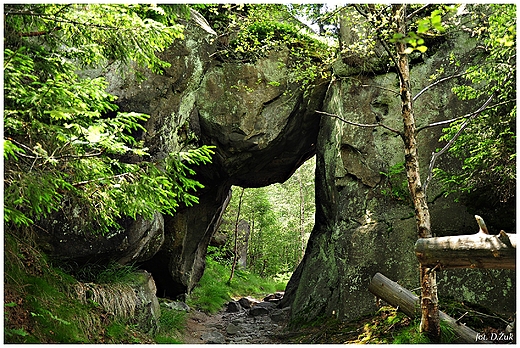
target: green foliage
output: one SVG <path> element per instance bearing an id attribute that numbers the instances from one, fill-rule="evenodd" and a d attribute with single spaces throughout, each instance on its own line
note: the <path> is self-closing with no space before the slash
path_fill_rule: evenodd
<path id="1" fill-rule="evenodd" d="M 36 45 L 53 48 L 59 48 L 63 57 L 85 65 L 90 65 L 110 62 L 117 60 L 126 64 L 133 61 L 157 71 L 170 65 L 156 56 L 156 52 L 160 52 L 170 45 L 174 39 L 183 37 L 182 26 L 173 22 L 172 11 L 167 11 L 162 7 L 154 5 L 136 4 L 28 4 L 21 5 L 14 4 L 5 5 L 7 46 L 19 47 L 25 45 Z"/>
<path id="2" fill-rule="evenodd" d="M 392 343 L 395 344 L 427 344 L 431 342 L 426 335 L 420 331 L 420 324 L 417 322 L 415 322 L 414 325 L 402 330 L 396 334 L 394 339 Z"/>
<path id="3" fill-rule="evenodd" d="M 76 74 L 77 65 L 88 65 L 114 59 L 124 62 L 134 61 L 155 70 L 166 65 L 155 56 L 156 52 L 168 47 L 174 38 L 181 36 L 180 27 L 170 23 L 173 17 L 157 7 L 145 5 L 53 5 L 6 5 L 6 34 L 8 38 L 4 51 L 4 151 L 5 169 L 4 192 L 4 221 L 15 226 L 30 225 L 59 211 L 78 220 L 75 225 L 82 231 L 107 232 L 109 228 L 119 228 L 118 220 L 124 216 L 152 218 L 156 211 L 172 215 L 180 204 L 190 205 L 199 202 L 193 193 L 203 185 L 190 178 L 195 172 L 189 167 L 210 162 L 213 151 L 208 147 L 168 155 L 164 160 L 152 162 L 143 143 L 135 136 L 145 130 L 141 124 L 149 118 L 145 114 L 116 112 L 115 97 L 106 92 L 107 83 L 103 78 L 83 79 Z M 139 17 L 151 12 L 158 12 L 169 25 L 146 18 Z"/>
<path id="4" fill-rule="evenodd" d="M 130 284 L 138 282 L 139 279 L 136 273 L 137 269 L 134 265 L 122 265 L 116 262 L 111 262 L 107 264 L 95 263 L 89 263 L 78 266 L 75 262 L 69 263 L 63 261 L 57 266 L 65 274 L 70 274 L 70 277 L 78 281 L 86 283 L 109 284 L 119 283 L 120 284 Z"/>
<path id="5" fill-rule="evenodd" d="M 209 313 L 215 313 L 222 309 L 224 305 L 232 299 L 245 296 L 264 296 L 268 294 L 283 290 L 285 287 L 286 283 L 277 282 L 269 278 L 263 278 L 249 272 L 242 270 L 237 270 L 233 279 L 229 285 L 228 281 L 231 268 L 229 264 L 220 264 L 209 256 L 206 260 L 206 266 L 204 274 L 196 288 L 192 292 L 188 301 L 190 306 Z"/>
<path id="6" fill-rule="evenodd" d="M 389 189 L 385 188 L 381 189 L 381 193 L 386 196 L 389 196 L 397 200 L 403 201 L 404 200 L 409 200 L 410 194 L 409 195 L 408 183 L 406 177 L 404 162 L 399 162 L 389 168 L 387 172 L 381 172 L 379 173 L 386 177 Z"/>
<path id="7" fill-rule="evenodd" d="M 179 340 L 180 334 L 185 331 L 187 317 L 187 313 L 183 311 L 174 310 L 169 308 L 161 307 L 161 315 L 159 319 L 159 328 L 155 336 L 155 341 L 158 343 L 164 343 L 175 344 L 184 343 Z"/>
<path id="8" fill-rule="evenodd" d="M 46 256 L 30 245 L 30 234 L 23 239 L 8 232 L 5 236 L 5 243 L 4 252 L 5 256 L 4 309 L 4 339 L 6 343 L 140 343 L 152 341 L 148 337 L 131 326 L 128 318 L 123 318 L 106 312 L 97 304 L 91 301 L 86 303 L 80 301 L 75 295 L 76 280 L 48 262 Z"/>
<path id="9" fill-rule="evenodd" d="M 485 10 L 490 11 L 484 30 L 477 28 L 474 34 L 479 35 L 484 44 L 484 55 L 466 70 L 465 81 L 453 88 L 453 92 L 462 100 L 471 100 L 473 104 L 480 105 L 489 97 L 493 97 L 491 104 L 482 114 L 474 119 L 449 149 L 450 155 L 463 162 L 460 171 L 448 173 L 441 169 L 436 169 L 435 174 L 444 184 L 448 193 L 463 192 L 474 192 L 478 190 L 489 192 L 488 201 L 493 202 L 506 202 L 515 197 L 516 177 L 516 43 L 516 6 L 512 4 L 493 4 L 486 6 Z M 459 120 L 443 130 L 444 134 L 440 139 L 448 141 L 459 131 L 463 120 Z"/>
<path id="10" fill-rule="evenodd" d="M 443 36 L 451 24 L 449 16 L 456 8 L 456 6 L 439 4 L 429 5 L 427 9 L 421 4 L 411 4 L 406 7 L 406 16 L 410 16 L 417 11 L 421 14 L 412 16 L 409 21 L 406 33 L 400 33 L 396 32 L 396 27 L 392 13 L 392 6 L 382 5 L 353 5 L 362 16 L 353 14 L 349 14 L 354 20 L 359 21 L 367 18 L 372 28 L 371 32 L 361 35 L 362 39 L 362 44 L 354 44 L 346 50 L 359 50 L 367 52 L 371 55 L 375 55 L 374 42 L 377 39 L 384 44 L 400 42 L 406 45 L 405 54 L 411 54 L 416 51 L 419 53 L 425 53 L 428 49 L 429 42 L 436 38 Z M 369 51 L 364 47 L 370 47 Z M 355 27 L 352 31 L 356 32 Z M 430 13 L 425 16 L 424 13 Z"/>
<path id="11" fill-rule="evenodd" d="M 247 257 L 247 270 L 258 275 L 272 277 L 291 274 L 302 259 L 306 244 L 314 224 L 314 177 L 315 159 L 313 158 L 302 165 L 291 178 L 282 184 L 274 184 L 264 188 L 246 189 L 244 193 L 240 214 L 240 219 L 245 220 L 250 228 Z M 232 254 L 234 243 L 234 232 L 238 206 L 239 194 L 234 194 L 224 216 L 221 231 L 228 236 L 227 244 L 219 251 L 221 260 L 226 258 L 226 254 Z"/>
<path id="12" fill-rule="evenodd" d="M 335 50 L 327 43 L 322 41 L 317 37 L 311 35 L 304 25 L 293 17 L 288 7 L 284 5 L 274 4 L 242 4 L 238 5 L 225 4 L 221 5 L 200 5 L 194 6 L 206 17 L 217 32 L 227 39 L 222 41 L 221 49 L 218 53 L 221 59 L 245 62 L 255 62 L 258 58 L 266 56 L 269 52 L 287 47 L 290 51 L 292 59 L 289 67 L 291 71 L 290 81 L 302 82 L 306 85 L 310 84 L 327 73 L 326 67 Z"/>

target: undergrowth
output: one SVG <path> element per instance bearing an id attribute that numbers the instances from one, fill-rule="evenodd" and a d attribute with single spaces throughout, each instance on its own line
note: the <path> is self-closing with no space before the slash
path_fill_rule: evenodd
<path id="1" fill-rule="evenodd" d="M 104 306 L 95 300 L 102 297 L 86 297 L 82 299 L 78 297 L 78 291 L 85 285 L 52 264 L 44 253 L 38 250 L 27 236 L 22 237 L 6 232 L 4 241 L 4 343 L 153 343 L 152 337 L 138 330 L 128 317 L 107 310 L 106 303 Z M 90 294 L 94 293 L 100 285 L 90 284 Z M 121 303 L 121 296 L 112 296 L 114 303 Z M 128 280 L 129 274 L 126 269 L 124 278 Z M 111 278 L 111 282 L 117 282 L 119 278 Z M 104 301 L 111 300 L 105 295 Z M 114 275 L 115 270 L 108 270 Z"/>
<path id="2" fill-rule="evenodd" d="M 426 344 L 431 343 L 427 336 L 420 331 L 420 319 L 411 319 L 401 312 L 390 306 L 383 306 L 375 313 L 363 316 L 355 320 L 346 322 L 332 318 L 322 318 L 321 322 L 284 334 L 280 339 L 287 343 L 322 344 L 342 344 L 346 343 L 353 344 Z M 441 322 L 441 343 L 454 343 L 457 337 L 452 330 Z"/>
<path id="3" fill-rule="evenodd" d="M 230 284 L 227 283 L 230 275 L 230 267 L 214 260 L 209 256 L 206 261 L 206 266 L 205 271 L 198 285 L 193 291 L 188 301 L 189 305 L 200 310 L 213 314 L 221 310 L 226 303 L 235 298 L 246 296 L 262 296 L 279 291 L 284 291 L 287 282 L 263 278 L 247 271 L 241 270 L 236 270 L 233 278 Z"/>
<path id="4" fill-rule="evenodd" d="M 353 344 L 427 344 L 432 343 L 425 333 L 420 332 L 420 318 L 412 319 L 390 306 L 383 306 L 377 312 L 368 314 L 351 321 L 342 321 L 335 318 L 323 317 L 319 320 L 307 324 L 291 322 L 291 329 L 278 337 L 281 342 L 288 343 L 321 344 L 342 344 L 346 343 Z M 484 334 L 488 337 L 499 336 L 498 332 L 503 332 L 508 321 L 495 315 L 483 313 L 486 309 L 474 310 L 479 305 L 469 304 L 451 299 L 441 302 L 442 310 L 455 317 L 462 317 L 461 312 L 465 319 L 464 324 L 479 332 Z M 462 343 L 455 331 L 443 321 L 440 322 L 441 332 L 440 343 Z M 509 322 L 514 318 L 508 318 Z"/>
<path id="5" fill-rule="evenodd" d="M 180 339 L 184 331 L 186 326 L 187 316 L 187 312 L 169 309 L 162 307 L 161 310 L 161 316 L 159 320 L 159 327 L 158 331 L 155 336 L 156 343 L 174 344 L 178 344 L 183 343 Z"/>

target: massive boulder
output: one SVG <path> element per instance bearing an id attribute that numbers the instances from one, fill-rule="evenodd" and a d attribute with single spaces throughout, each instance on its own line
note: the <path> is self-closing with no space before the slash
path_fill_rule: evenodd
<path id="1" fill-rule="evenodd" d="M 279 51 L 274 51 L 267 57 L 260 59 L 253 64 L 247 64 L 228 62 L 214 64 L 205 75 L 201 85 L 196 103 L 202 137 L 205 142 L 218 146 L 215 162 L 220 169 L 220 176 L 231 184 L 246 187 L 259 187 L 286 180 L 305 161 L 314 155 L 319 125 L 319 118 L 314 111 L 320 109 L 328 81 L 316 81 L 316 87 L 304 90 L 300 84 L 291 82 L 289 68 L 291 57 L 287 48 Z"/>
<path id="2" fill-rule="evenodd" d="M 408 196 L 404 174 L 396 170 L 390 175 L 390 168 L 404 161 L 404 147 L 400 136 L 385 127 L 361 127 L 344 123 L 336 118 L 322 117 L 318 139 L 316 182 L 316 223 L 309 240 L 304 258 L 289 282 L 282 306 L 291 306 L 291 319 L 293 323 L 308 322 L 320 317 L 334 317 L 344 320 L 351 320 L 376 310 L 375 298 L 367 290 L 371 279 L 378 271 L 411 290 L 419 287 L 419 265 L 414 253 L 414 244 L 418 237 L 413 207 Z M 334 81 L 329 88 L 324 105 L 324 111 L 338 115 L 349 121 L 365 124 L 382 123 L 395 130 L 402 129 L 398 79 L 394 72 L 376 74 L 358 74 Z M 486 306 L 500 312 L 511 314 L 515 307 L 515 274 L 509 271 L 471 270 L 444 270 L 438 273 L 439 298 L 453 297 Z M 467 207 L 453 202 L 453 197 L 445 198 L 438 183 L 433 182 L 427 190 L 433 234 L 437 236 L 477 233 L 478 229 L 473 214 Z M 451 92 L 451 83 L 427 90 L 414 104 L 418 127 L 466 114 L 475 108 L 474 103 L 462 103 Z M 470 50 L 475 43 L 463 35 L 452 47 L 441 46 L 436 54 L 412 66 L 411 73 L 412 85 L 417 92 L 429 85 L 428 78 L 441 66 L 449 64 L 445 52 Z M 424 181 L 431 153 L 441 146 L 438 142 L 441 130 L 434 127 L 419 132 L 418 144 Z M 442 158 L 437 164 L 443 167 L 453 164 Z M 496 233 L 507 225 L 494 227 Z M 489 296 L 490 292 L 501 296 Z"/>
<path id="3" fill-rule="evenodd" d="M 165 242 L 157 254 L 143 266 L 156 276 L 160 295 L 173 296 L 190 292 L 202 275 L 204 269 L 207 246 L 217 229 L 222 215 L 229 199 L 231 185 L 246 187 L 259 187 L 287 180 L 301 164 L 314 155 L 319 125 L 319 120 L 314 111 L 320 108 L 327 86 L 327 81 L 318 81 L 314 87 L 304 90 L 301 85 L 289 81 L 287 72 L 279 63 L 290 59 L 289 53 L 285 50 L 261 59 L 255 63 L 211 62 L 194 94 L 194 103 L 176 117 L 191 120 L 187 132 L 195 132 L 199 144 L 216 145 L 212 164 L 197 167 L 197 179 L 207 187 L 199 193 L 200 203 L 188 209 L 181 209 L 173 217 L 165 217 Z M 151 113 L 150 122 L 156 122 L 155 117 L 163 118 L 162 114 Z M 163 151 L 175 151 L 179 149 L 169 148 Z"/>

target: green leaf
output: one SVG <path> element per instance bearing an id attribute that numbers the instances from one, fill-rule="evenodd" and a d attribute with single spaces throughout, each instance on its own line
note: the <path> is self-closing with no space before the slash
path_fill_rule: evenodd
<path id="1" fill-rule="evenodd" d="M 394 33 L 392 38 L 391 41 L 392 42 L 394 43 L 397 42 L 405 37 L 405 35 L 401 33 Z"/>
<path id="2" fill-rule="evenodd" d="M 426 52 L 427 51 L 427 47 L 425 46 L 419 46 L 415 48 L 422 53 Z"/>
<path id="3" fill-rule="evenodd" d="M 99 125 L 91 125 L 87 130 L 86 139 L 91 143 L 96 143 L 100 142 L 103 135 L 106 135 L 102 132 L 104 132 L 104 127 Z"/>
<path id="4" fill-rule="evenodd" d="M 423 19 L 420 19 L 418 22 L 418 26 L 417 33 L 420 34 L 428 32 L 430 28 L 430 20 L 427 18 Z"/>

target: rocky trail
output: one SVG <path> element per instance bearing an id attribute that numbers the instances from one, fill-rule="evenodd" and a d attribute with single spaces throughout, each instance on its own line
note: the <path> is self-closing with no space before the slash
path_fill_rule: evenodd
<path id="1" fill-rule="evenodd" d="M 237 301 L 232 301 L 228 303 L 226 307 L 219 312 L 213 315 L 209 315 L 203 312 L 193 310 L 189 311 L 186 331 L 183 338 L 183 343 L 190 344 L 268 344 L 281 343 L 277 337 L 281 332 L 287 323 L 289 308 L 281 309 L 277 308 L 277 304 L 283 295 L 283 293 L 277 293 L 267 297 L 262 301 L 248 297 L 242 298 Z"/>

